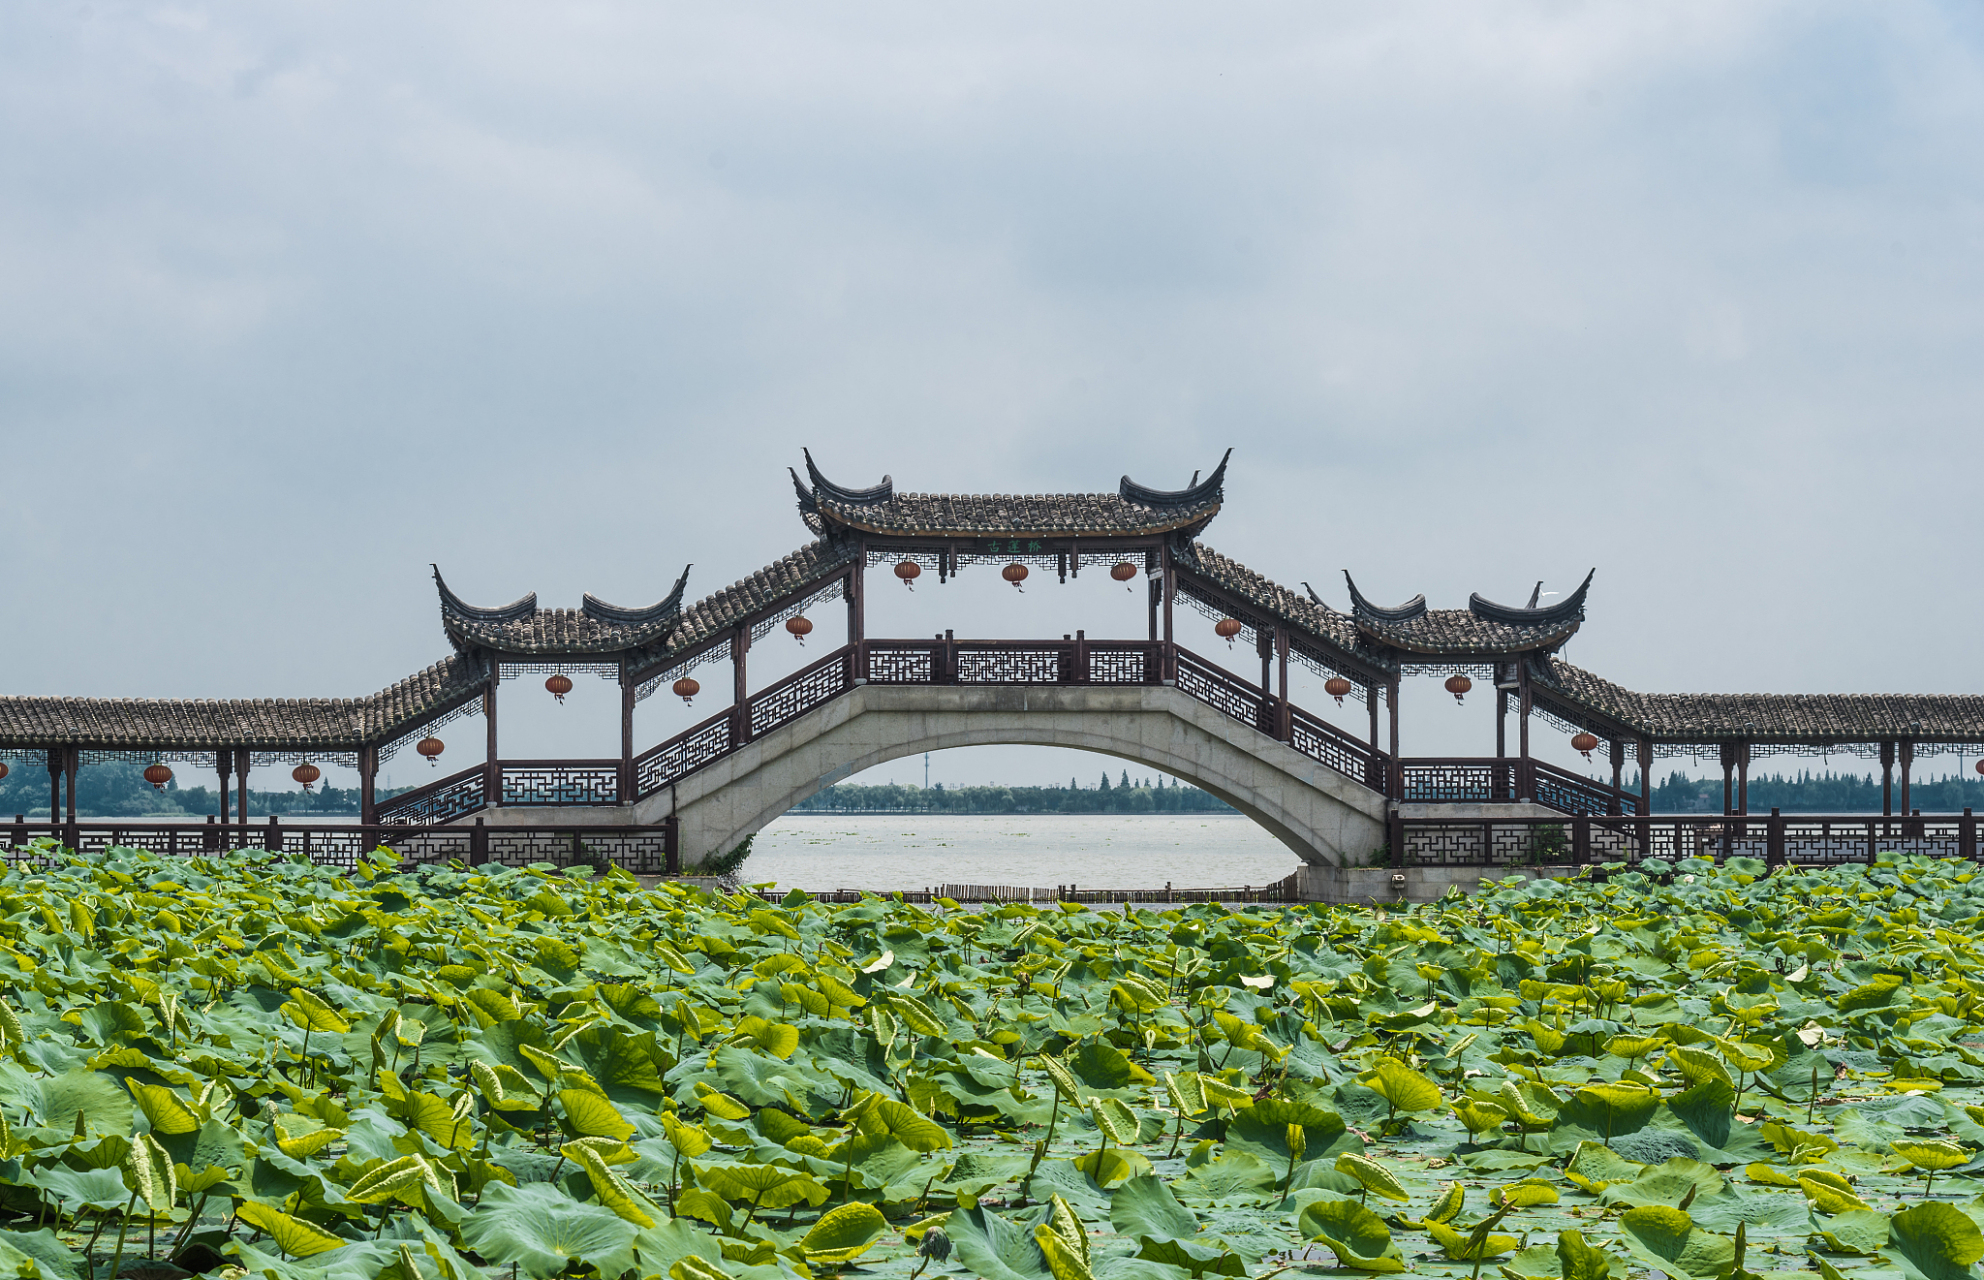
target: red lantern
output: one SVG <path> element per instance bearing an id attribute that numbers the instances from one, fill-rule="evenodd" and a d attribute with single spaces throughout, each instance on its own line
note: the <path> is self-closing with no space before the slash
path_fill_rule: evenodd
<path id="1" fill-rule="evenodd" d="M 1976 764 L 1976 771 L 1980 774 L 1984 774 L 1984 759 L 1979 759 Z M 4 777 L 4 773 L 0 773 L 0 777 Z"/>
<path id="2" fill-rule="evenodd" d="M 1017 589 L 1023 591 L 1023 587 L 1021 585 L 1029 573 L 1028 566 L 1016 562 L 1008 565 L 1002 570 L 1002 577 Z"/>
<path id="3" fill-rule="evenodd" d="M 573 683 L 568 677 L 561 673 L 555 673 L 545 681 L 545 688 L 553 694 L 559 704 L 563 704 L 565 697 L 573 688 Z"/>
<path id="4" fill-rule="evenodd" d="M 4 762 L 0 762 L 0 780 L 4 780 L 9 772 L 9 766 Z"/>
<path id="5" fill-rule="evenodd" d="M 1448 678 L 1445 683 L 1446 690 L 1455 696 L 1457 704 L 1462 702 L 1465 694 L 1472 689 L 1472 680 L 1465 675 L 1457 674 Z"/>
<path id="6" fill-rule="evenodd" d="M 445 744 L 437 738 L 429 736 L 424 738 L 417 744 L 416 749 L 420 755 L 429 759 L 431 765 L 438 767 L 438 758 L 445 749 Z"/>
<path id="7" fill-rule="evenodd" d="M 321 776 L 321 772 L 317 766 L 305 761 L 297 766 L 292 772 L 293 779 L 301 784 L 303 790 L 308 793 L 312 786 Z"/>
<path id="8" fill-rule="evenodd" d="M 920 576 L 921 570 L 920 565 L 912 560 L 903 560 L 894 567 L 895 576 L 908 588 L 913 590 L 914 580 Z"/>
<path id="9" fill-rule="evenodd" d="M 143 772 L 143 779 L 153 785 L 155 790 L 162 791 L 174 776 L 172 770 L 161 762 L 156 762 Z"/>
<path id="10" fill-rule="evenodd" d="M 700 690 L 699 682 L 689 676 L 684 676 L 675 681 L 672 686 L 672 691 L 684 701 L 685 706 L 690 704 L 692 699 Z"/>
<path id="11" fill-rule="evenodd" d="M 1134 564 L 1126 561 L 1118 563 L 1111 568 L 1111 578 L 1117 581 L 1127 583 L 1137 576 L 1138 570 Z M 1125 588 L 1133 592 L 1133 588 Z"/>
<path id="12" fill-rule="evenodd" d="M 1325 692 L 1334 697 L 1338 705 L 1342 706 L 1345 696 L 1352 691 L 1352 683 L 1346 678 L 1339 675 L 1330 677 L 1324 684 Z"/>
<path id="13" fill-rule="evenodd" d="M 788 619 L 785 624 L 785 628 L 794 638 L 797 642 L 803 645 L 805 637 L 813 630 L 813 624 L 803 614 Z"/>
<path id="14" fill-rule="evenodd" d="M 1216 624 L 1215 629 L 1217 635 L 1226 640 L 1231 648 L 1233 644 L 1233 640 L 1243 629 L 1243 624 L 1236 619 L 1229 617 L 1220 619 Z"/>
<path id="15" fill-rule="evenodd" d="M 1571 744 L 1572 748 L 1580 752 L 1589 761 L 1591 751 L 1599 745 L 1599 738 L 1587 731 L 1576 734 L 1572 739 Z"/>

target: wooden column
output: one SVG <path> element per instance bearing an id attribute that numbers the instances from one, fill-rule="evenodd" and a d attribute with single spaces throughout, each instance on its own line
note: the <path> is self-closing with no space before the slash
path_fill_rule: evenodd
<path id="1" fill-rule="evenodd" d="M 249 821 L 249 778 L 252 756 L 250 750 L 244 747 L 235 750 L 235 770 L 238 780 L 237 808 L 238 822 L 244 825 Z"/>
<path id="2" fill-rule="evenodd" d="M 1891 741 L 1883 741 L 1880 745 L 1880 757 L 1882 769 L 1883 814 L 1891 816 L 1893 812 L 1893 768 L 1895 756 L 1895 743 Z"/>
<path id="3" fill-rule="evenodd" d="M 1747 814 L 1747 774 L 1750 761 L 1750 742 L 1737 743 L 1737 774 L 1738 778 L 1737 801 L 1737 813 Z"/>
<path id="4" fill-rule="evenodd" d="M 1162 611 L 1162 636 L 1164 647 L 1164 666 L 1167 683 L 1176 683 L 1178 668 L 1174 631 L 1175 569 L 1171 550 L 1167 545 L 1162 552 L 1163 586 Z"/>
<path id="5" fill-rule="evenodd" d="M 1914 746 L 1913 740 L 1901 740 L 1898 751 L 1901 785 L 1901 811 L 1904 816 L 1912 815 L 1914 811 L 1911 797 L 1911 781 Z"/>
<path id="6" fill-rule="evenodd" d="M 634 715 L 638 685 L 633 679 L 630 669 L 623 664 L 620 675 L 621 709 L 621 745 L 618 787 L 618 801 L 622 806 L 633 803 L 635 790 L 633 757 L 634 753 Z"/>
<path id="7" fill-rule="evenodd" d="M 848 574 L 844 589 L 847 605 L 847 643 L 857 646 L 852 667 L 852 676 L 858 680 L 866 680 L 868 673 L 865 658 L 865 647 L 861 647 L 865 638 L 865 572 L 866 550 L 864 545 L 859 551 L 859 557 Z"/>
<path id="8" fill-rule="evenodd" d="M 1274 633 L 1256 627 L 1256 645 L 1261 667 L 1260 685 L 1262 700 L 1263 722 L 1256 726 L 1260 731 L 1279 737 L 1279 711 L 1275 710 L 1269 714 L 1274 696 L 1273 677 Z"/>
<path id="9" fill-rule="evenodd" d="M 1367 785 L 1383 790 L 1389 795 L 1389 766 L 1386 767 L 1384 778 L 1377 777 L 1374 763 L 1381 758 L 1379 718 L 1379 685 L 1368 684 L 1363 687 L 1369 716 L 1368 745 L 1374 765 L 1372 777 L 1367 778 Z"/>
<path id="10" fill-rule="evenodd" d="M 1281 741 L 1292 742 L 1293 734 L 1292 711 L 1289 698 L 1289 636 L 1285 625 L 1277 624 L 1275 636 L 1278 669 L 1277 682 L 1279 714 L 1279 731 L 1277 735 Z"/>
<path id="11" fill-rule="evenodd" d="M 752 637 L 749 625 L 737 627 L 732 635 L 731 650 L 733 669 L 734 742 L 740 745 L 750 740 L 748 705 L 747 656 Z"/>
<path id="12" fill-rule="evenodd" d="M 376 778 L 378 762 L 378 747 L 372 746 L 360 748 L 358 762 L 360 778 L 361 826 L 370 826 L 376 822 Z"/>
<path id="13" fill-rule="evenodd" d="M 1404 784 L 1402 763 L 1399 753 L 1399 698 L 1402 679 L 1396 678 L 1387 684 L 1386 694 L 1389 713 L 1389 744 L 1391 760 L 1391 776 L 1388 787 L 1388 795 L 1394 799 L 1403 799 Z"/>
<path id="14" fill-rule="evenodd" d="M 1612 771 L 1611 781 L 1612 791 L 1608 804 L 1608 814 L 1617 815 L 1622 812 L 1622 804 L 1619 797 L 1621 787 L 1624 758 L 1624 740 L 1615 736 L 1610 743 L 1610 759 Z"/>
<path id="15" fill-rule="evenodd" d="M 1530 759 L 1530 714 L 1532 703 L 1527 664 L 1523 663 L 1518 666 L 1519 757 L 1516 793 L 1517 801 L 1527 801 L 1533 798 L 1533 778 Z"/>
<path id="16" fill-rule="evenodd" d="M 1508 708 L 1508 691 L 1497 688 L 1496 755 L 1498 759 L 1506 758 L 1506 724 Z"/>
<path id="17" fill-rule="evenodd" d="M 52 829 L 61 822 L 62 781 L 66 752 L 60 747 L 50 747 L 48 754 L 48 769 L 51 789 L 50 793 L 49 820 Z"/>
<path id="18" fill-rule="evenodd" d="M 232 753 L 227 749 L 218 749 L 216 753 L 216 766 L 219 782 L 219 794 L 218 813 L 219 821 L 224 824 L 230 821 L 231 793 L 229 780 L 232 770 Z"/>
<path id="19" fill-rule="evenodd" d="M 1155 643 L 1159 638 L 1159 604 L 1162 593 L 1162 580 L 1158 577 L 1147 577 L 1147 596 L 1149 631 L 1149 640 Z"/>
<path id="20" fill-rule="evenodd" d="M 80 747 L 71 746 L 66 749 L 65 769 L 66 777 L 65 813 L 67 821 L 73 826 L 77 818 L 77 798 L 76 793 L 80 763 Z"/>
<path id="21" fill-rule="evenodd" d="M 498 694 L 500 683 L 500 660 L 490 654 L 483 698 L 486 734 L 485 767 L 483 781 L 483 798 L 485 806 L 494 807 L 501 805 L 501 790 L 498 719 Z"/>
<path id="22" fill-rule="evenodd" d="M 1645 814 L 1650 812 L 1651 766 L 1653 757 L 1651 740 L 1641 739 L 1637 745 L 1637 759 L 1640 775 L 1641 813 Z"/>
<path id="23" fill-rule="evenodd" d="M 1735 744 L 1724 742 L 1719 747 L 1724 786 L 1722 813 L 1728 814 L 1734 811 L 1734 801 L 1733 782 L 1736 759 L 1735 754 Z"/>

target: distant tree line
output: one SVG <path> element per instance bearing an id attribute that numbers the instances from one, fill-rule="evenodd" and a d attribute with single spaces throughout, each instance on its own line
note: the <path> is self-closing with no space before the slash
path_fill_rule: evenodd
<path id="1" fill-rule="evenodd" d="M 980 814 L 1042 813 L 1072 814 L 1233 813 L 1233 808 L 1201 789 L 1158 779 L 1132 783 L 1126 770 L 1114 785 L 1104 773 L 1097 786 L 1082 787 L 1072 778 L 1068 786 L 967 786 L 963 787 L 841 784 L 824 789 L 794 808 L 799 812 L 894 812 Z"/>
<path id="2" fill-rule="evenodd" d="M 78 817 L 155 817 L 173 821 L 219 813 L 218 786 L 179 787 L 177 776 L 160 792 L 142 777 L 147 762 L 120 761 L 84 765 L 76 780 Z M 249 787 L 250 816 L 357 816 L 360 811 L 359 789 L 319 786 L 310 791 L 260 791 Z M 45 766 L 35 762 L 9 761 L 9 775 L 0 781 L 0 818 L 18 814 L 46 818 L 51 782 Z M 413 788 L 378 788 L 374 794 L 381 801 Z"/>

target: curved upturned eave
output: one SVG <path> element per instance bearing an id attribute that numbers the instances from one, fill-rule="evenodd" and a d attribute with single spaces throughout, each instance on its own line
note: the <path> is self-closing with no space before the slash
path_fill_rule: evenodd
<path id="1" fill-rule="evenodd" d="M 952 529 L 912 529 L 892 528 L 851 519 L 822 501 L 818 510 L 822 517 L 841 527 L 870 536 L 910 541 L 936 539 L 1022 538 L 1031 540 L 1061 538 L 1100 542 L 1121 539 L 1146 539 L 1192 529 L 1210 521 L 1221 508 L 1216 504 L 1173 520 L 1157 522 L 1130 530 L 1106 530 L 1059 527 Z"/>

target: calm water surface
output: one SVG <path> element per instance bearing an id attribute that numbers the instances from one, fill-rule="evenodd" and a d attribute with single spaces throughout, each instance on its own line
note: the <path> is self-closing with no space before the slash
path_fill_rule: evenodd
<path id="1" fill-rule="evenodd" d="M 1247 818 L 1237 816 L 995 815 L 870 815 L 791 814 L 777 820 L 760 833 L 740 877 L 751 883 L 775 881 L 783 888 L 913 890 L 949 883 L 1050 887 L 1067 884 L 1099 888 L 1220 887 L 1269 884 L 1294 872 L 1296 855 Z"/>

